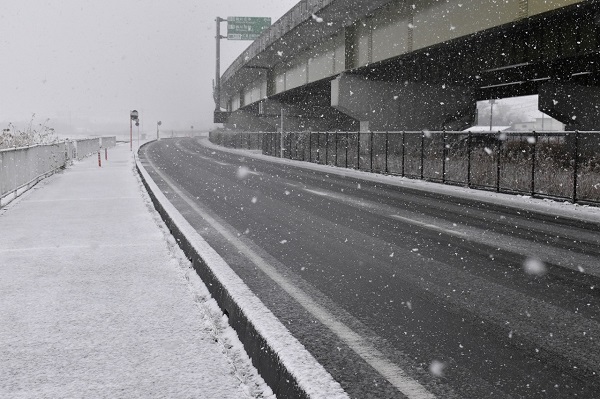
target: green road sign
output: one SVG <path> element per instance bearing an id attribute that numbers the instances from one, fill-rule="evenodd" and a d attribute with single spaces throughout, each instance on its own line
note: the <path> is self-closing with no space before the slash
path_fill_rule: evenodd
<path id="1" fill-rule="evenodd" d="M 271 26 L 271 18 L 261 17 L 227 17 L 227 40 L 254 40 L 258 38 L 263 31 Z"/>

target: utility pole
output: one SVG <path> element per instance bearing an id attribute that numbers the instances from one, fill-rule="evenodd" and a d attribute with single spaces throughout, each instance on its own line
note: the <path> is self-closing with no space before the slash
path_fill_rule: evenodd
<path id="1" fill-rule="evenodd" d="M 496 100 L 494 99 L 490 99 L 489 102 L 491 107 L 490 110 L 490 132 L 492 131 L 493 127 L 493 107 L 496 102 Z"/>
<path id="2" fill-rule="evenodd" d="M 221 96 L 220 91 L 221 87 L 220 82 L 220 40 L 226 37 L 220 35 L 220 23 L 228 20 L 218 17 L 216 17 L 216 37 L 215 35 L 216 41 L 216 64 L 215 87 L 215 111 L 221 111 Z"/>

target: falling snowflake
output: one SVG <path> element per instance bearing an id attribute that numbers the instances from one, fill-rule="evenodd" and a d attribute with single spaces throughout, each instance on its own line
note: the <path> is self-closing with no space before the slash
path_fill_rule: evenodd
<path id="1" fill-rule="evenodd" d="M 429 370 L 431 374 L 437 377 L 443 377 L 444 375 L 444 371 L 447 365 L 443 362 L 438 360 L 433 360 L 429 366 Z"/>
<path id="2" fill-rule="evenodd" d="M 524 271 L 529 275 L 542 276 L 547 273 L 547 267 L 543 262 L 538 259 L 533 258 L 529 258 L 524 261 L 523 267 Z"/>
<path id="3" fill-rule="evenodd" d="M 249 173 L 249 169 L 247 167 L 243 166 L 242 166 L 240 167 L 239 167 L 236 174 L 238 179 L 241 179 L 239 180 L 246 178 Z"/>

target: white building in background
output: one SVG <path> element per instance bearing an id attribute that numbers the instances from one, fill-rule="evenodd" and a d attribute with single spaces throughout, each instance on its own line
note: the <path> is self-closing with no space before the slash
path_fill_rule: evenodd
<path id="1" fill-rule="evenodd" d="M 476 125 L 464 130 L 464 132 L 479 133 L 488 133 L 492 132 L 495 133 L 503 131 L 508 131 L 512 130 L 510 126 L 504 126 L 506 125 L 498 126 L 491 126 L 491 130 L 489 125 Z"/>
<path id="2" fill-rule="evenodd" d="M 544 117 L 540 118 L 536 118 L 532 121 L 522 122 L 516 122 L 510 127 L 510 131 L 534 131 L 538 132 L 547 131 L 564 131 L 565 125 L 557 120 L 549 117 Z"/>

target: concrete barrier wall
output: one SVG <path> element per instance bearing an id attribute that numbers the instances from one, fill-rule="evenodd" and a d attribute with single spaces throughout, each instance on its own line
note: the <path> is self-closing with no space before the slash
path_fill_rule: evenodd
<path id="1" fill-rule="evenodd" d="M 46 145 L 40 145 L 28 147 L 12 149 L 0 150 L 0 205 L 4 204 L 8 202 L 18 195 L 21 190 L 25 190 L 44 178 L 53 173 L 58 169 L 64 168 L 71 157 L 72 152 L 69 151 L 70 143 L 61 142 L 56 144 Z"/>
<path id="2" fill-rule="evenodd" d="M 98 152 L 101 142 L 104 148 L 111 148 L 116 146 L 116 136 L 61 142 L 53 144 L 32 146 L 20 148 L 0 150 L 0 206 L 7 204 L 23 192 L 35 185 L 41 180 L 67 165 L 73 159 L 82 160 L 85 156 Z"/>
<path id="3" fill-rule="evenodd" d="M 100 140 L 100 146 L 104 148 L 111 148 L 116 146 L 116 136 L 108 136 L 104 137 L 101 137 Z"/>
<path id="4" fill-rule="evenodd" d="M 96 138 L 92 139 L 76 140 L 75 143 L 76 151 L 77 155 L 76 157 L 79 161 L 89 155 L 98 151 L 100 147 L 100 138 Z"/>
<path id="5" fill-rule="evenodd" d="M 226 315 L 231 326 L 235 329 L 251 360 L 265 381 L 279 398 L 312 398 L 345 399 L 349 397 L 331 376 L 291 334 L 285 327 L 250 290 L 240 278 L 194 229 L 166 198 L 138 160 L 136 166 L 145 187 L 156 209 L 181 248 L 208 289 Z"/>

